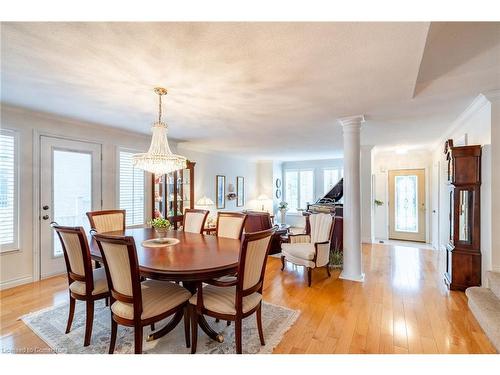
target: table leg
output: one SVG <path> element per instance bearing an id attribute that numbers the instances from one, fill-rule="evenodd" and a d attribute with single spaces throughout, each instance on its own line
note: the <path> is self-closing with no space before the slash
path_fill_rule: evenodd
<path id="1" fill-rule="evenodd" d="M 161 329 L 149 335 L 147 339 L 148 342 L 151 341 L 158 339 L 162 337 L 168 333 L 176 327 L 183 317 L 184 313 L 182 309 L 175 313 L 172 319 Z"/>
<path id="2" fill-rule="evenodd" d="M 221 343 L 225 340 L 224 339 L 223 335 L 219 333 L 212 329 L 203 315 L 199 315 L 198 318 L 198 325 L 206 335 L 215 341 Z M 196 283 L 188 282 L 183 281 L 183 286 L 187 289 L 193 294 L 196 293 Z"/>

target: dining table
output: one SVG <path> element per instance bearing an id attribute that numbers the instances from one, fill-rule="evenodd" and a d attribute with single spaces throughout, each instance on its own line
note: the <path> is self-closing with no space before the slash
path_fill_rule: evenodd
<path id="1" fill-rule="evenodd" d="M 106 235 L 119 236 L 129 236 L 134 238 L 136 247 L 140 274 L 144 278 L 177 282 L 181 282 L 184 287 L 194 294 L 203 281 L 234 274 L 237 272 L 241 242 L 239 239 L 232 239 L 203 234 L 185 232 L 178 230 L 173 230 L 160 234 L 150 227 L 141 227 L 115 231 L 105 233 Z M 165 335 L 177 326 L 183 316 L 182 310 L 173 316 L 171 320 L 162 328 L 148 335 L 148 341 L 155 340 Z M 219 342 L 223 342 L 223 335 L 217 332 L 209 325 L 204 316 L 200 315 L 198 325 L 212 339 Z M 101 253 L 93 236 L 89 241 L 91 257 L 96 263 L 96 267 L 100 266 L 102 259 Z M 160 238 L 167 238 L 172 244 L 162 244 Z"/>

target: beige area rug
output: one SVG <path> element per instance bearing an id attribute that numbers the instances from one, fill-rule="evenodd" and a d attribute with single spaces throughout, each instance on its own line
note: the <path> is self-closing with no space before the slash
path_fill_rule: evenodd
<path id="1" fill-rule="evenodd" d="M 85 327 L 85 304 L 77 301 L 71 333 L 65 334 L 69 306 L 64 304 L 28 314 L 22 317 L 22 321 L 30 328 L 57 353 L 82 354 L 103 354 L 108 352 L 110 336 L 110 312 L 102 300 L 96 303 L 91 345 L 87 347 L 83 346 Z M 243 353 L 252 354 L 262 354 L 271 353 L 281 340 L 286 332 L 294 323 L 301 312 L 284 307 L 263 302 L 262 313 L 263 327 L 266 345 L 261 347 L 258 334 L 255 314 L 243 320 Z M 234 338 L 234 322 L 227 328 L 225 320 L 215 324 L 215 319 L 207 317 L 209 324 L 217 331 L 224 335 L 224 343 L 219 343 L 208 338 L 199 328 L 198 335 L 197 353 L 204 354 L 214 354 L 235 353 Z M 150 354 L 186 354 L 191 351 L 185 346 L 183 321 L 175 329 L 165 336 L 152 342 L 146 342 L 145 339 L 150 332 L 149 327 L 144 329 L 143 352 Z M 115 353 L 129 354 L 134 352 L 133 329 L 119 325 L 115 349 Z M 156 329 L 163 327 L 169 319 L 156 323 Z"/>

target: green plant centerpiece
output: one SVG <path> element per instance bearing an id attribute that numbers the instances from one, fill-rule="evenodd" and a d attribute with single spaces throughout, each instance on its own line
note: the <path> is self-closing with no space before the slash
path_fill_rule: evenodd
<path id="1" fill-rule="evenodd" d="M 168 219 L 161 217 L 158 218 L 154 218 L 147 223 L 153 227 L 157 234 L 161 236 L 165 236 L 169 229 L 170 229 L 171 225 L 170 221 Z"/>
<path id="2" fill-rule="evenodd" d="M 343 266 L 343 251 L 340 247 L 338 243 L 335 243 L 333 248 L 330 251 L 330 261 L 329 263 L 331 268 L 342 268 Z"/>

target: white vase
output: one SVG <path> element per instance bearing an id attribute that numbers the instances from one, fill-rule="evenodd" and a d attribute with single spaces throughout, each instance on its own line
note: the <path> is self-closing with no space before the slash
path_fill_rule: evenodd
<path id="1" fill-rule="evenodd" d="M 284 209 L 280 209 L 281 220 L 281 224 L 286 224 L 286 211 L 288 210 Z"/>

